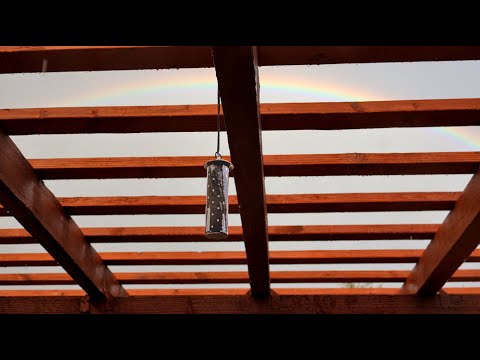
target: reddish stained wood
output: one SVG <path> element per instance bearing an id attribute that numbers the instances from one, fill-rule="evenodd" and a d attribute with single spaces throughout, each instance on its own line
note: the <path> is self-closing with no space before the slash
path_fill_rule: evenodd
<path id="1" fill-rule="evenodd" d="M 47 72 L 64 71 L 132 70 L 149 69 L 213 67 L 209 46 L 204 46 L 38 46 L 34 47 L 20 46 L 2 46 L 0 50 L 0 73 L 25 72 L 41 72 L 44 58 L 48 59 Z M 347 63 L 424 61 L 471 60 L 480 59 L 480 48 L 473 46 L 294 46 L 258 46 L 258 64 L 262 66 L 285 65 L 305 65 Z"/>
<path id="2" fill-rule="evenodd" d="M 417 314 L 428 313 L 443 313 L 447 314 L 460 313 L 480 313 L 478 305 L 480 295 L 438 295 L 432 298 L 425 298 L 409 295 L 380 294 L 376 295 L 274 295 L 267 301 L 256 301 L 244 295 L 199 297 L 193 296 L 134 296 L 130 298 L 116 300 L 112 310 L 105 310 L 114 313 L 212 313 L 216 314 L 245 313 L 301 314 L 341 314 L 389 313 L 396 314 L 413 313 Z"/>
<path id="3" fill-rule="evenodd" d="M 480 59 L 480 46 L 297 46 L 293 47 L 289 46 L 260 46 L 258 50 L 259 61 L 259 65 L 263 66 L 286 65 L 306 65 L 350 63 L 389 62 L 437 61 L 472 60 L 476 60 Z"/>
<path id="4" fill-rule="evenodd" d="M 299 297 L 313 295 L 328 295 L 332 296 L 343 295 L 398 295 L 403 296 L 404 294 L 400 289 L 396 288 L 276 288 L 272 292 L 277 295 L 294 295 Z M 128 293 L 130 297 L 141 296 L 200 296 L 204 297 L 213 296 L 227 296 L 248 295 L 248 289 L 235 288 L 221 289 L 129 289 Z M 87 295 L 81 290 L 0 290 L 0 299 L 4 297 L 17 297 L 21 298 L 40 297 L 75 297 Z M 459 288 L 446 288 L 441 291 L 445 294 L 460 295 L 480 295 L 480 288 L 471 288 L 461 287 Z"/>
<path id="5" fill-rule="evenodd" d="M 409 175 L 432 174 L 473 174 L 480 163 L 480 152 L 435 152 L 433 153 L 362 153 L 342 154 L 264 155 L 263 159 L 265 176 L 335 176 L 358 175 Z M 41 178 L 48 180 L 53 179 L 89 179 L 138 178 L 176 178 L 205 177 L 205 171 L 202 166 L 206 161 L 211 160 L 211 156 L 192 156 L 188 157 L 144 157 L 98 158 L 35 159 L 29 161 Z M 237 170 L 234 169 L 231 175 L 236 176 Z M 226 156 L 223 158 L 230 161 L 230 157 Z"/>
<path id="6" fill-rule="evenodd" d="M 444 99 L 440 100 L 410 100 L 388 101 L 352 102 L 296 103 L 261 104 L 262 126 L 264 130 L 329 130 L 352 129 L 412 127 L 459 126 L 479 125 L 480 99 Z"/>
<path id="7" fill-rule="evenodd" d="M 480 293 L 480 288 L 469 288 L 462 287 L 458 288 L 443 288 L 442 291 L 443 293 L 448 294 L 467 295 L 472 295 L 474 294 L 479 295 Z"/>
<path id="8" fill-rule="evenodd" d="M 404 282 L 409 274 L 409 271 L 272 271 L 270 275 L 272 283 L 321 283 L 356 282 Z M 226 284 L 249 283 L 249 276 L 247 272 L 147 272 L 137 272 L 135 273 L 115 273 L 117 279 L 123 284 Z M 29 274 L 0 274 L 0 285 L 69 285 L 76 284 L 68 274 L 58 273 L 31 273 Z M 449 280 L 453 282 L 480 281 L 480 270 L 458 270 Z"/>
<path id="9" fill-rule="evenodd" d="M 121 178 L 153 178 L 188 177 L 205 177 L 205 170 L 202 165 L 207 161 L 212 160 L 211 156 L 194 156 L 189 157 L 136 157 L 110 158 L 46 159 L 40 159 L 30 160 L 30 163 L 42 179 L 96 179 L 102 178 L 106 179 Z"/>
<path id="10" fill-rule="evenodd" d="M 272 293 L 278 295 L 295 295 L 299 296 L 312 295 L 329 295 L 333 296 L 340 295 L 397 295 L 401 296 L 405 295 L 399 288 L 380 288 L 375 288 L 273 288 Z M 128 291 L 130 296 L 212 296 L 235 295 L 247 295 L 247 289 L 235 289 L 229 288 L 227 289 L 131 289 Z M 442 290 L 444 294 L 467 295 L 476 295 L 480 294 L 480 288 L 473 288 L 461 287 L 459 288 L 446 288 Z M 53 290 L 51 295 L 56 295 Z M 11 291 L 4 291 L 8 294 Z M 2 296 L 2 291 L 0 291 L 0 296 Z M 20 290 L 24 292 L 29 290 Z M 16 292 L 20 293 L 20 291 L 12 291 Z"/>
<path id="11" fill-rule="evenodd" d="M 305 194 L 283 195 L 266 195 L 268 213 L 291 213 L 296 212 L 300 213 L 319 212 L 354 212 L 377 211 L 412 211 L 435 210 L 448 210 L 452 209 L 461 192 L 412 192 L 410 193 L 350 193 L 328 194 Z"/>
<path id="12" fill-rule="evenodd" d="M 181 295 L 140 295 L 114 299 L 111 309 L 100 309 L 91 307 L 91 313 L 104 311 L 119 314 L 180 314 L 191 313 L 230 314 L 234 313 L 243 314 L 330 314 L 364 314 L 369 313 L 376 314 L 380 313 L 391 314 L 476 314 L 480 313 L 480 309 L 478 305 L 480 298 L 479 294 L 442 294 L 427 298 L 410 295 L 404 295 L 382 294 L 386 289 L 377 289 L 382 291 L 377 294 L 334 294 L 290 295 L 281 293 L 275 294 L 267 300 L 257 300 L 245 294 Z M 15 314 L 46 313 L 79 314 L 84 296 L 0 296 L 0 313 Z"/>
<path id="13" fill-rule="evenodd" d="M 67 274 L 61 273 L 34 273 L 28 274 L 0 274 L 0 285 L 74 285 L 78 284 Z"/>
<path id="14" fill-rule="evenodd" d="M 264 170 L 261 133 L 262 132 L 259 108 L 259 93 L 260 89 L 256 47 L 246 46 L 229 47 L 223 46 L 213 46 L 212 50 L 219 91 L 221 99 L 232 162 L 235 167 L 235 181 L 246 252 L 252 297 L 268 297 L 270 293 L 269 261 L 268 254 L 268 226 L 264 179 Z"/>
<path id="15" fill-rule="evenodd" d="M 478 235 L 480 228 L 480 172 L 477 172 L 472 178 L 459 198 L 454 208 L 447 216 L 409 276 L 403 287 L 406 292 L 422 295 L 433 295 L 437 293 L 480 243 L 480 239 Z"/>
<path id="16" fill-rule="evenodd" d="M 0 201 L 3 205 L 17 220 L 58 262 L 92 298 L 108 298 L 116 296 L 126 295 L 125 291 L 102 261 L 95 249 L 86 241 L 81 231 L 73 220 L 64 213 L 60 204 L 56 198 L 36 175 L 33 169 L 10 138 L 0 131 Z"/>
<path id="17" fill-rule="evenodd" d="M 84 300 L 83 296 L 33 296 L 20 296 L 0 296 L 0 314 L 80 314 L 81 305 Z"/>
<path id="18" fill-rule="evenodd" d="M 46 72 L 79 71 L 126 70 L 186 68 L 212 67 L 212 63 L 210 47 L 203 46 L 83 46 L 2 46 L 0 50 L 0 73 L 35 72 L 42 72 L 43 60 L 48 60 Z"/>
<path id="19" fill-rule="evenodd" d="M 321 130 L 409 127 L 458 126 L 479 125 L 480 99 L 470 99 L 412 100 L 356 102 L 284 103 L 260 104 L 262 130 Z M 216 105 L 165 105 L 161 106 L 72 107 L 17 109 L 0 109 L 0 128 L 10 135 L 49 134 L 165 132 L 193 132 L 216 131 Z M 223 120 L 220 125 L 225 130 Z"/>
<path id="20" fill-rule="evenodd" d="M 382 263 L 417 263 L 424 250 L 316 250 L 314 251 L 269 251 L 270 264 L 321 264 Z M 225 252 L 104 252 L 99 254 L 107 265 L 211 265 L 234 264 L 246 264 L 246 257 L 244 252 L 236 251 L 229 251 Z M 14 253 L 12 254 L 0 254 L 0 266 L 4 267 L 11 266 L 54 266 L 58 264 L 49 254 L 30 254 Z M 480 262 L 480 250 L 476 250 L 467 258 L 467 262 Z"/>
<path id="21" fill-rule="evenodd" d="M 272 226 L 268 228 L 270 241 L 295 241 L 318 240 L 379 240 L 402 239 L 410 240 L 423 239 L 432 239 L 439 225 L 433 224 L 396 224 L 388 225 L 382 224 L 380 225 L 322 225 L 300 226 Z M 87 240 L 92 243 L 158 242 L 205 242 L 204 227 L 118 227 L 116 228 L 86 228 L 82 229 Z M 37 243 L 24 229 L 0 229 L 0 244 L 24 244 Z M 229 226 L 229 238 L 221 241 L 242 241 L 242 229 L 238 226 Z"/>
<path id="22" fill-rule="evenodd" d="M 0 110 L 0 125 L 9 135 L 48 134 L 106 133 L 170 132 L 216 131 L 216 120 L 217 112 L 216 105 L 166 105 L 162 106 L 126 106 L 104 107 L 72 107 L 52 108 L 6 109 Z M 224 130 L 223 121 L 221 130 Z"/>
<path id="23" fill-rule="evenodd" d="M 269 226 L 269 240 L 274 241 L 309 240 L 372 240 L 395 239 L 431 239 L 439 225 L 422 224 L 406 225 L 403 224 L 399 225 L 322 225 L 300 226 Z"/>
<path id="24" fill-rule="evenodd" d="M 410 193 L 360 193 L 320 194 L 266 195 L 268 213 L 282 213 L 337 212 L 390 211 L 451 210 L 461 193 L 457 192 L 414 192 Z M 85 197 L 57 198 L 66 212 L 71 215 L 101 215 L 124 214 L 203 214 L 205 210 L 205 196 L 119 196 L 115 197 Z M 229 196 L 229 213 L 238 213 L 238 204 L 236 196 Z M 0 216 L 8 216 L 6 210 L 0 206 Z"/>
<path id="25" fill-rule="evenodd" d="M 82 290 L 0 290 L 0 298 L 5 297 L 75 297 L 84 296 L 87 294 Z"/>
<path id="26" fill-rule="evenodd" d="M 480 152 L 436 152 L 432 153 L 372 153 L 368 154 L 362 153 L 345 154 L 299 155 L 276 155 L 264 156 L 265 170 L 265 176 L 323 176 L 352 175 L 409 175 L 432 174 L 459 174 L 474 173 L 480 162 Z"/>

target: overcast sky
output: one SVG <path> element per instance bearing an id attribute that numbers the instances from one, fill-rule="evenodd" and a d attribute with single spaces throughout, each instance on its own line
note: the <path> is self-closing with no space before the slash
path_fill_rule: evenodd
<path id="1" fill-rule="evenodd" d="M 480 97 L 480 61 L 460 61 L 456 62 L 438 62 L 266 67 L 260 69 L 261 103 L 282 102 L 360 101 L 415 99 L 470 98 Z M 214 69 L 198 69 L 96 72 L 50 73 L 0 75 L 0 108 L 191 104 L 210 104 L 216 102 L 216 81 Z M 478 151 L 480 144 L 480 127 L 433 128 L 263 132 L 263 154 L 304 154 L 366 152 Z M 213 155 L 216 146 L 215 133 L 163 133 L 159 134 L 110 134 L 18 136 L 12 137 L 27 158 Z M 375 176 L 266 178 L 266 192 L 272 194 L 305 193 L 432 191 L 462 191 L 471 176 L 461 175 L 437 175 L 433 176 Z M 169 195 L 205 195 L 205 179 L 125 179 L 121 180 L 89 180 L 45 181 L 56 196 Z M 269 214 L 269 225 L 441 223 L 446 215 L 444 211 L 426 212 L 352 213 L 290 214 Z M 204 215 L 149 215 L 145 216 L 79 216 L 74 218 L 81 227 L 108 226 L 204 226 Z M 270 243 L 271 250 L 298 249 L 424 248 L 428 241 L 300 242 Z M 94 244 L 98 251 L 199 251 L 244 250 L 243 244 L 213 243 L 191 244 L 126 244 L 118 245 Z M 384 265 L 359 265 L 271 266 L 271 269 L 411 269 L 412 264 Z M 160 271 L 245 270 L 246 266 L 198 266 L 172 267 L 135 267 L 134 271 Z M 0 252 L 44 252 L 40 245 L 0 245 Z M 38 268 L 16 268 L 0 269 L 4 272 L 62 271 L 52 267 Z M 0 228 L 20 227 L 14 219 L 0 217 Z M 229 154 L 226 135 L 222 134 L 221 154 Z M 230 225 L 240 225 L 240 215 L 231 214 Z M 111 267 L 116 271 L 132 271 L 132 267 Z M 230 181 L 231 194 L 235 194 L 235 185 Z M 463 267 L 480 268 L 474 262 Z"/>

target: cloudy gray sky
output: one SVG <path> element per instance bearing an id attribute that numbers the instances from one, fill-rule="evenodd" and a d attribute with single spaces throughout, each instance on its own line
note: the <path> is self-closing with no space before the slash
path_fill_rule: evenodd
<path id="1" fill-rule="evenodd" d="M 438 62 L 262 67 L 260 73 L 262 103 L 281 102 L 353 101 L 417 99 L 466 98 L 480 97 L 480 61 L 459 61 L 455 62 Z M 0 108 L 190 104 L 210 104 L 216 102 L 216 82 L 214 69 L 167 70 L 17 74 L 0 74 Z M 296 154 L 373 152 L 479 151 L 480 143 L 480 127 L 458 128 L 375 129 L 359 130 L 263 132 L 263 154 Z M 108 134 L 18 136 L 12 137 L 27 158 L 213 155 L 216 143 L 214 133 L 163 133 L 159 134 Z M 266 191 L 271 194 L 308 193 L 429 191 L 462 191 L 471 176 L 462 175 L 434 175 L 430 176 L 299 177 L 266 178 Z M 171 195 L 204 195 L 205 179 L 124 179 L 120 180 L 88 180 L 46 181 L 47 186 L 58 196 Z M 425 212 L 280 214 L 269 214 L 269 225 L 425 223 L 440 223 L 447 214 L 443 211 Z M 81 227 L 107 226 L 204 226 L 204 215 L 138 215 L 134 216 L 78 216 L 74 218 Z M 271 250 L 302 249 L 424 248 L 428 241 L 397 241 L 319 242 L 287 242 L 270 244 Z M 213 243 L 181 244 L 95 244 L 98 251 L 200 251 L 243 250 L 243 244 Z M 271 266 L 271 270 L 372 269 L 411 269 L 412 264 L 388 265 L 384 264 L 366 265 L 344 265 Z M 150 266 L 146 267 L 111 267 L 115 271 L 169 271 L 246 270 L 245 266 L 193 266 L 175 267 Z M 44 252 L 38 245 L 2 245 L 0 252 Z M 37 268 L 0 268 L 0 272 L 50 272 L 62 270 L 52 267 Z M 20 227 L 13 218 L 0 218 L 0 228 Z M 226 135 L 222 134 L 221 154 L 229 154 Z M 240 216 L 232 213 L 229 225 L 240 225 Z M 476 263 L 470 263 L 463 268 L 480 268 Z M 231 193 L 236 194 L 233 180 L 230 184 Z M 383 284 L 383 286 L 397 286 L 401 284 Z"/>

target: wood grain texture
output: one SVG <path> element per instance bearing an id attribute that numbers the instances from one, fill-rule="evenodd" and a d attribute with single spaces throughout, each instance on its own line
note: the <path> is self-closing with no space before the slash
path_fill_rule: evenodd
<path id="1" fill-rule="evenodd" d="M 397 211 L 451 210 L 461 193 L 457 192 L 413 192 L 409 193 L 350 193 L 328 194 L 306 194 L 266 195 L 268 213 L 286 213 L 335 212 Z M 205 196 L 117 196 L 115 197 L 83 197 L 57 198 L 67 214 L 71 215 L 106 215 L 129 214 L 203 214 L 205 210 Z M 238 202 L 236 196 L 230 195 L 229 200 L 229 213 L 238 213 Z M 8 216 L 7 210 L 0 206 L 0 216 Z"/>
<path id="2" fill-rule="evenodd" d="M 274 271 L 270 273 L 271 283 L 316 283 L 369 282 L 404 282 L 409 274 L 409 271 L 401 271 L 394 270 L 390 271 Z M 245 272 L 142 272 L 129 273 L 123 272 L 115 274 L 119 282 L 123 284 L 226 284 L 249 283 L 249 274 Z M 0 274 L 0 285 L 71 285 L 76 283 L 68 274 L 58 273 L 27 273 L 25 274 Z M 458 270 L 450 279 L 451 282 L 459 282 L 480 281 L 480 270 Z"/>
<path id="3" fill-rule="evenodd" d="M 126 293 L 95 250 L 85 239 L 84 235 L 74 221 L 64 213 L 60 203 L 37 176 L 31 166 L 10 138 L 0 131 L 0 201 L 3 205 L 17 220 L 58 262 L 92 298 L 108 298 L 125 295 Z"/>
<path id="4" fill-rule="evenodd" d="M 476 248 L 480 242 L 478 234 L 480 230 L 480 172 L 477 172 L 470 181 L 451 212 L 447 216 L 409 276 L 403 287 L 406 292 L 429 296 L 437 293 Z"/>
<path id="5" fill-rule="evenodd" d="M 480 152 L 436 152 L 432 153 L 372 153 L 326 154 L 314 155 L 310 154 L 294 155 L 263 155 L 264 176 L 335 176 L 358 175 L 411 175 L 434 174 L 474 174 L 480 163 Z M 108 158 L 74 158 L 34 159 L 30 160 L 31 165 L 42 179 L 102 179 L 125 178 L 189 178 L 193 177 L 202 178 L 206 175 L 203 165 L 206 161 L 211 160 L 211 156 L 187 156 L 183 157 L 130 157 Z M 234 169 L 231 174 L 235 177 L 238 169 Z M 224 156 L 225 160 L 231 161 L 230 157 Z"/>
<path id="6" fill-rule="evenodd" d="M 270 264 L 350 264 L 361 263 L 365 264 L 378 263 L 417 263 L 424 250 L 313 250 L 311 251 L 269 251 Z M 224 252 L 105 252 L 99 253 L 105 264 L 110 265 L 225 265 L 246 264 L 246 257 L 243 251 L 226 251 Z M 57 266 L 57 262 L 48 254 L 28 253 L 13 253 L 11 254 L 0 254 L 0 266 L 4 267 L 13 266 Z M 476 250 L 465 260 L 469 262 L 480 262 L 480 250 Z"/>
<path id="7" fill-rule="evenodd" d="M 392 62 L 436 61 L 475 60 L 480 59 L 480 46 L 297 46 L 293 47 L 289 46 L 260 46 L 258 51 L 259 61 L 259 65 L 263 66 L 286 65 L 312 65 L 346 63 Z"/>
<path id="8" fill-rule="evenodd" d="M 299 296 L 308 295 L 400 295 L 405 295 L 399 288 L 376 288 L 371 288 L 275 288 L 274 293 L 278 295 L 295 295 Z M 212 289 L 128 289 L 129 297 L 138 296 L 224 296 L 248 295 L 249 290 L 244 288 L 218 288 Z M 82 290 L 0 290 L 0 299 L 3 297 L 61 297 L 84 296 L 87 294 Z M 470 288 L 466 287 L 452 288 L 449 287 L 442 290 L 442 294 L 463 295 L 480 295 L 480 288 Z"/>
<path id="9" fill-rule="evenodd" d="M 128 70 L 153 69 L 188 68 L 213 67 L 210 47 L 202 46 L 1 46 L 0 51 L 0 73 L 37 72 L 42 72 L 43 60 L 47 60 L 46 72 L 83 71 Z"/>
<path id="10" fill-rule="evenodd" d="M 262 132 L 259 108 L 259 96 L 260 86 L 259 81 L 257 51 L 256 47 L 246 46 L 229 47 L 223 46 L 213 46 L 212 50 L 218 86 L 222 104 L 232 163 L 235 168 L 235 182 L 246 252 L 252 297 L 268 297 L 270 293 L 269 262 L 268 255 L 268 230 L 267 209 L 265 193 L 263 156 L 262 147 Z"/>
<path id="11" fill-rule="evenodd" d="M 432 239 L 439 226 L 438 224 L 383 224 L 379 225 L 320 225 L 298 226 L 269 226 L 269 241 L 346 240 L 387 240 L 402 239 L 407 240 Z M 116 227 L 114 228 L 83 228 L 82 231 L 89 242 L 94 243 L 155 242 L 205 242 L 204 227 Z M 0 229 L 0 244 L 30 244 L 36 242 L 27 231 L 20 229 Z M 223 241 L 243 241 L 242 230 L 240 226 L 229 226 L 229 237 Z"/>
<path id="12" fill-rule="evenodd" d="M 42 72 L 43 58 L 48 60 L 46 72 L 67 71 L 135 70 L 146 69 L 181 68 L 197 68 L 213 66 L 210 47 L 204 46 L 2 46 L 0 50 L 0 73 L 35 72 Z M 286 65 L 306 65 L 348 63 L 387 62 L 435 61 L 460 60 L 475 60 L 480 59 L 480 48 L 475 46 L 292 46 L 258 46 L 258 65 L 263 66 Z"/>
<path id="13" fill-rule="evenodd" d="M 402 295 L 387 293 L 382 293 L 390 289 L 377 289 L 380 293 L 366 294 L 334 294 L 322 293 L 307 295 L 287 294 L 276 291 L 270 298 L 259 300 L 245 294 L 177 295 L 140 295 L 114 299 L 111 308 L 105 309 L 92 306 L 85 309 L 91 313 L 136 314 L 288 314 L 479 314 L 480 294 L 442 294 L 427 298 L 410 295 Z M 86 299 L 81 296 L 0 296 L 0 314 L 28 314 L 32 313 L 59 314 L 77 314 L 81 312 L 82 302 Z M 314 289 L 320 292 L 327 289 Z"/>
<path id="14" fill-rule="evenodd" d="M 452 126 L 472 126 L 479 125 L 480 99 L 465 99 L 405 100 L 387 101 L 348 102 L 290 103 L 270 103 L 260 104 L 261 124 L 263 130 L 327 130 L 379 128 Z M 172 132 L 193 132 L 216 131 L 216 120 L 217 112 L 216 105 L 164 105 L 160 106 L 71 107 L 16 109 L 0 109 L 0 128 L 10 135 L 49 134 L 105 133 Z M 221 121 L 222 131 L 225 123 Z"/>
<path id="15" fill-rule="evenodd" d="M 266 301 L 256 301 L 246 296 L 215 296 L 205 297 L 183 296 L 156 296 L 148 297 L 136 296 L 126 299 L 117 300 L 112 310 L 113 313 L 186 313 L 190 314 L 203 313 L 227 314 L 232 313 L 261 313 L 284 314 L 351 314 L 355 313 L 362 314 L 368 313 L 375 314 L 379 313 L 392 314 L 409 314 L 442 313 L 446 314 L 463 313 L 480 313 L 478 305 L 480 299 L 479 295 L 438 295 L 432 298 L 422 298 L 410 295 L 390 295 L 385 295 L 274 295 Z"/>

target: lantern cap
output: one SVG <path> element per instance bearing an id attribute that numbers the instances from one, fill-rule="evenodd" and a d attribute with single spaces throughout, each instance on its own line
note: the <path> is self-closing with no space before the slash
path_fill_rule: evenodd
<path id="1" fill-rule="evenodd" d="M 217 165 L 223 165 L 228 167 L 230 171 L 233 170 L 234 167 L 232 163 L 228 161 L 222 159 L 218 159 L 218 158 L 213 160 L 207 161 L 204 165 L 205 170 L 208 166 L 212 164 Z"/>
<path id="2" fill-rule="evenodd" d="M 208 232 L 208 230 L 205 234 L 205 237 L 209 239 L 218 240 L 226 239 L 228 237 L 228 233 L 224 232 L 225 231 L 217 232 Z"/>

